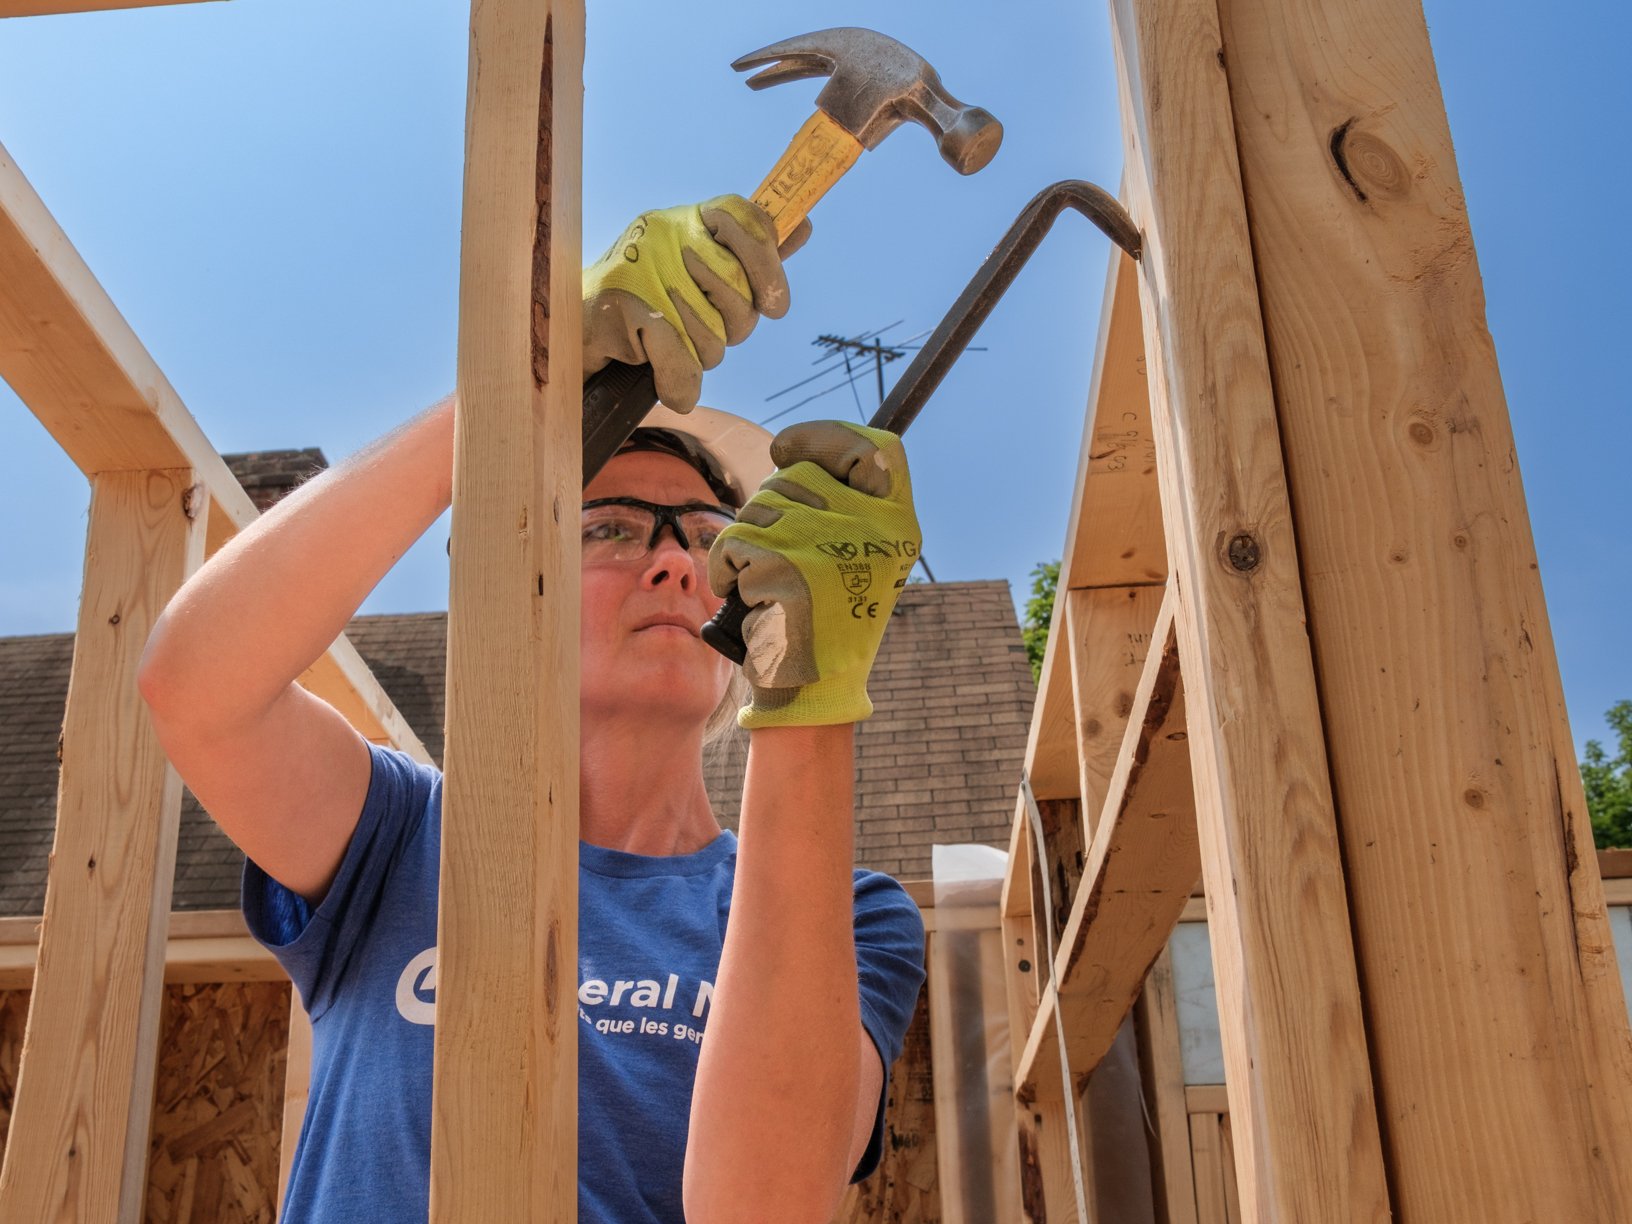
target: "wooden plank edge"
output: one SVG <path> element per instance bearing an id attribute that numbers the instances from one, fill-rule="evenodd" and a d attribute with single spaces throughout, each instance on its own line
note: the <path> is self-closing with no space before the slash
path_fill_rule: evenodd
<path id="1" fill-rule="evenodd" d="M 164 946 L 164 979 L 167 985 L 182 982 L 201 984 L 212 982 L 284 982 L 289 977 L 273 955 L 247 935 L 210 938 L 170 940 Z M 0 990 L 33 990 L 36 948 L 27 944 L 8 944 L 0 948 Z"/>
<path id="2" fill-rule="evenodd" d="M 1106 872 L 1113 864 L 1126 868 L 1109 852 L 1139 784 L 1141 768 L 1151 737 L 1166 731 L 1167 716 L 1176 704 L 1182 712 L 1182 700 L 1169 704 L 1179 685 L 1175 623 L 1177 600 L 1171 587 L 1158 614 L 1150 650 L 1143 668 L 1099 828 L 1089 853 L 1088 862 L 1055 954 L 1053 974 L 1016 1074 L 1017 1094 L 1024 1104 L 1056 1090 L 1062 1082 L 1053 1054 L 1045 1051 L 1045 1032 L 1056 1025 L 1053 1002 L 1069 993 L 1070 984 L 1104 894 Z M 1105 1051 L 1092 1052 L 1096 1042 L 1083 1040 L 1067 1032 L 1068 1047 L 1072 1045 L 1072 1076 L 1085 1076 Z M 1183 913 L 1192 885 L 1188 882 L 1171 891 L 1172 920 L 1154 943 L 1148 963 L 1155 960 Z M 1138 995 L 1138 982 L 1133 982 L 1128 993 L 1128 1011 Z M 1112 1040 L 1122 1017 L 1109 1029 Z"/>
<path id="3" fill-rule="evenodd" d="M 15 17 L 46 16 L 152 7 L 167 7 L 187 3 L 199 3 L 207 0 L 0 0 L 0 19 Z"/>

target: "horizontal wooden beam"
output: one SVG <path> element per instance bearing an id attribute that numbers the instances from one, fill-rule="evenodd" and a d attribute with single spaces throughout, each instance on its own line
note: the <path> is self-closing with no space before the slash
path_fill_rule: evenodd
<path id="1" fill-rule="evenodd" d="M 1186 1108 L 1188 1113 L 1202 1113 L 1227 1114 L 1229 1110 L 1226 1087 L 1221 1084 L 1209 1084 L 1205 1085 L 1188 1085 L 1185 1089 Z"/>
<path id="2" fill-rule="evenodd" d="M 1161 609 L 1084 873 L 1055 957 L 1050 997 L 1040 1007 L 1017 1072 L 1017 1093 L 1023 1101 L 1060 1092 L 1056 1011 L 1063 1017 L 1068 1061 L 1080 1083 L 1106 1053 L 1185 908 L 1201 868 L 1174 618 L 1176 601 L 1171 593 Z"/>
<path id="3" fill-rule="evenodd" d="M 172 913 L 166 946 L 164 979 L 167 984 L 287 980 L 286 975 L 272 954 L 249 935 L 241 912 L 233 910 Z M 0 919 L 0 991 L 32 989 L 41 919 L 32 917 Z"/>
<path id="4" fill-rule="evenodd" d="M 205 553 L 212 553 L 259 515 L 256 508 L 157 365 L 5 149 L 0 146 L 0 373 L 87 478 L 106 472 L 191 469 L 209 500 Z M 307 687 L 345 714 L 367 739 L 397 747 L 428 763 L 429 754 L 349 643 L 342 637 L 302 680 Z"/>
<path id="5" fill-rule="evenodd" d="M 146 7 L 167 6 L 182 3 L 195 3 L 199 0 L 0 0 L 0 18 L 11 17 L 49 15 Z"/>

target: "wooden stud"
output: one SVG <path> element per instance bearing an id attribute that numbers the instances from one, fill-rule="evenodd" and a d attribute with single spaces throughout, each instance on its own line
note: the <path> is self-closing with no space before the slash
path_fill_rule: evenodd
<path id="1" fill-rule="evenodd" d="M 1244 1217 L 1251 1220 L 1384 1221 L 1390 1209 L 1336 826 L 1274 407 L 1214 0 L 1111 0 L 1113 39 L 1123 111 L 1127 204 L 1145 239 L 1140 265 L 1143 330 L 1171 567 L 1182 595 L 1177 626 L 1186 693 L 1192 765 Z"/>
<path id="2" fill-rule="evenodd" d="M 1187 1118 L 1186 1098 L 1171 953 L 1165 945 L 1149 974 L 1135 1012 L 1148 1115 L 1155 1132 L 1154 1154 L 1156 1165 L 1154 1180 L 1157 1202 L 1157 1218 L 1167 1224 L 1198 1224 Z"/>
<path id="3" fill-rule="evenodd" d="M 1007 988 L 1011 1065 L 1017 1069 L 1024 1045 L 1015 1036 L 1031 1032 L 1039 1005 L 1039 977 L 1046 975 L 1046 943 L 1039 942 L 1039 931 L 1031 912 L 1033 895 L 1042 896 L 1035 883 L 1032 835 L 1023 797 L 1018 802 L 1009 868 L 1000 905 L 1007 952 Z M 1055 1099 L 1039 1100 L 1029 1107 L 1018 1104 L 1015 1111 L 1022 1218 L 1029 1224 L 1090 1224 L 1078 1218 L 1072 1168 L 1074 1158 L 1087 1171 L 1082 1151 L 1071 1152 L 1066 1099 L 1057 1093 Z M 1025 865 L 1025 885 L 1014 884 L 1015 864 Z M 1079 1132 L 1087 1123 L 1078 1117 Z"/>
<path id="4" fill-rule="evenodd" d="M 1197 1113 L 1189 1116 L 1190 1143 L 1195 1175 L 1194 1185 L 1198 1224 L 1230 1224 L 1225 1186 L 1225 1159 L 1220 1136 L 1219 1115 Z"/>
<path id="5" fill-rule="evenodd" d="M 583 10 L 580 0 L 476 0 L 472 13 L 459 331 L 448 681 L 430 1205 L 432 1221 L 546 1219 L 571 1224 L 577 1205 L 577 944 L 579 563 L 577 506 L 581 499 L 580 182 Z"/>
<path id="6" fill-rule="evenodd" d="M 1466 208 L 1420 0 L 1220 0 L 1223 42 L 1274 380 L 1337 803 L 1396 1213 L 1401 1220 L 1546 1219 L 1582 1223 L 1632 1220 L 1632 1047 L 1584 803 Z"/>
<path id="7" fill-rule="evenodd" d="M 303 1124 L 309 1097 L 313 1032 L 310 1021 L 297 990 L 291 986 L 288 1025 L 289 1034 L 286 1059 L 276 1209 L 281 1220 L 295 1151 Z"/>
<path id="8" fill-rule="evenodd" d="M 1602 880 L 1632 878 L 1632 849 L 1609 849 L 1597 851 L 1596 856 Z"/>
<path id="9" fill-rule="evenodd" d="M 1152 639 L 1158 644 L 1149 654 L 1132 701 L 1124 740 L 1108 790 L 1105 818 L 1090 849 L 1083 880 L 1055 954 L 1052 986 L 1065 1027 L 1066 1047 L 1073 1076 L 1086 1078 L 1109 1048 L 1182 911 L 1200 869 L 1185 717 L 1174 628 L 1177 602 L 1170 596 L 1161 608 Z M 1027 1040 L 1016 1078 L 1021 1102 L 1060 1092 L 1055 1008 L 1045 1003 Z"/>
<path id="10" fill-rule="evenodd" d="M 10 1136 L 0 1177 L 0 1220 L 139 1220 L 145 1188 L 166 938 L 181 800 L 181 782 L 166 760 L 136 687 L 136 671 L 152 624 L 186 576 L 202 562 L 204 526 L 190 470 L 101 474 L 94 480 L 83 587 L 64 725 L 57 819 L 31 1003 Z"/>

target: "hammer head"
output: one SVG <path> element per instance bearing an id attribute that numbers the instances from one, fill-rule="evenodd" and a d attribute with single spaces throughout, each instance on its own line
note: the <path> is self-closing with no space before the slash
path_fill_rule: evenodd
<path id="1" fill-rule="evenodd" d="M 817 106 L 852 134 L 867 150 L 875 147 L 904 121 L 915 120 L 934 133 L 943 158 L 961 174 L 971 174 L 985 166 L 995 154 L 1002 139 L 1002 125 L 985 109 L 965 105 L 948 92 L 929 63 L 900 42 L 871 30 L 842 26 L 780 41 L 737 59 L 732 66 L 739 71 L 770 64 L 747 81 L 751 88 L 760 89 L 793 80 L 822 76 L 833 78 L 817 97 Z"/>

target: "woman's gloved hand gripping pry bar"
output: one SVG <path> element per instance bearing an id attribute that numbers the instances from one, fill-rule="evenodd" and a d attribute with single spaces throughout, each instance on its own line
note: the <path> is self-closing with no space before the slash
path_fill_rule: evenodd
<path id="1" fill-rule="evenodd" d="M 1129 215 L 1105 190 L 1081 180 L 1064 180 L 1043 190 L 1028 204 L 915 357 L 869 423 L 868 431 L 901 437 L 1044 238 L 1060 213 L 1068 207 L 1082 213 L 1133 259 L 1140 257 L 1141 238 Z M 749 655 L 744 632 L 750 609 L 734 588 L 719 611 L 703 630 L 703 640 L 740 665 Z M 716 593 L 726 593 L 716 584 Z"/>

